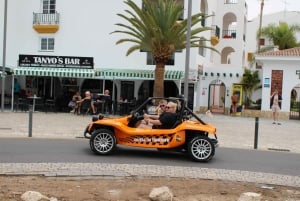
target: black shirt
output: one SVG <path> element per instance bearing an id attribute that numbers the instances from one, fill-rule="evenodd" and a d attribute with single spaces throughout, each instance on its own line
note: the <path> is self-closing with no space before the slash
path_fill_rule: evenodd
<path id="1" fill-rule="evenodd" d="M 158 126 L 158 128 L 163 129 L 168 129 L 172 128 L 175 123 L 177 119 L 177 115 L 176 113 L 164 112 L 159 116 L 159 119 L 162 125 Z"/>

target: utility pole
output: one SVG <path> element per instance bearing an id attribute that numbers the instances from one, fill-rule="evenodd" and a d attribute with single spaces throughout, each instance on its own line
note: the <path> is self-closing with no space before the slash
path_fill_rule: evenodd
<path id="1" fill-rule="evenodd" d="M 2 77 L 1 75 L 2 83 L 1 101 L 1 111 L 4 112 L 5 92 L 5 80 L 6 74 L 5 70 L 6 62 L 6 41 L 7 23 L 7 0 L 5 0 L 4 3 L 4 23 L 3 40 L 3 53 L 2 62 L 3 60 L 2 67 Z M 13 104 L 12 102 L 11 104 Z"/>
<path id="2" fill-rule="evenodd" d="M 184 88 L 184 97 L 188 104 L 188 90 L 189 80 L 188 82 L 189 75 L 189 71 L 190 49 L 191 31 L 191 22 L 192 4 L 192 0 L 188 0 L 188 8 L 187 25 L 187 31 L 186 48 L 186 56 L 185 65 Z"/>
<path id="3" fill-rule="evenodd" d="M 261 0 L 260 15 L 259 23 L 259 27 L 257 39 L 257 51 L 259 54 L 260 50 L 260 44 L 261 46 L 260 41 L 261 34 L 262 24 L 263 8 L 264 6 L 264 0 Z"/>

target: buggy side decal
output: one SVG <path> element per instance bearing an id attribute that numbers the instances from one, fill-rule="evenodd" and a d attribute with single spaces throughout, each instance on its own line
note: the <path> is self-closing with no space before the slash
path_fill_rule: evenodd
<path id="1" fill-rule="evenodd" d="M 173 140 L 175 133 L 173 133 L 171 134 L 151 135 L 142 135 L 128 136 L 124 138 L 120 139 L 120 141 L 127 143 L 136 144 L 140 144 L 155 145 L 159 144 L 160 145 L 166 145 L 170 143 Z"/>

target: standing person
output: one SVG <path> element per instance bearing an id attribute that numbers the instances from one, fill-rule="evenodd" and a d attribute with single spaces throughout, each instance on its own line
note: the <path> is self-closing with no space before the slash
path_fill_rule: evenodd
<path id="1" fill-rule="evenodd" d="M 111 113 L 112 101 L 110 94 L 110 92 L 107 88 L 104 92 L 104 95 L 103 99 L 105 103 L 104 102 L 105 108 L 105 112 L 107 113 Z"/>
<path id="2" fill-rule="evenodd" d="M 14 100 L 17 101 L 19 97 L 20 93 L 20 88 L 21 90 L 20 84 L 19 84 L 17 79 L 15 77 L 14 82 Z"/>
<path id="3" fill-rule="evenodd" d="M 237 111 L 237 106 L 239 97 L 237 93 L 235 91 L 231 97 L 232 105 L 232 115 L 235 116 Z"/>
<path id="4" fill-rule="evenodd" d="M 279 94 L 277 89 L 275 89 L 275 90 L 272 94 L 270 100 L 271 98 L 270 105 L 273 115 L 273 124 L 275 124 L 282 125 L 280 124 L 282 123 L 278 122 L 279 114 L 281 107 L 282 98 Z"/>

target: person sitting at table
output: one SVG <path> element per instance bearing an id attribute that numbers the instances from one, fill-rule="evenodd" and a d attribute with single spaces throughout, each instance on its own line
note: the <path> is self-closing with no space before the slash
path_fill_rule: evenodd
<path id="1" fill-rule="evenodd" d="M 78 101 L 77 102 L 78 106 L 79 106 L 78 110 L 78 114 L 80 114 L 80 111 L 83 109 L 87 109 L 86 113 L 87 112 L 89 112 L 91 108 L 92 113 L 94 114 L 96 113 L 94 105 L 92 99 L 91 93 L 90 91 L 86 91 L 85 93 L 85 97 L 82 99 Z M 84 103 L 85 101 L 89 102 L 88 108 L 82 108 L 83 101 Z"/>
<path id="2" fill-rule="evenodd" d="M 79 105 L 79 104 L 81 104 L 76 101 L 81 101 L 82 98 L 79 92 L 80 91 L 76 91 L 76 92 L 73 96 L 71 101 L 69 102 L 68 106 L 72 108 L 73 109 L 69 112 L 74 113 L 72 112 L 77 113 L 80 111 L 78 111 Z"/>

